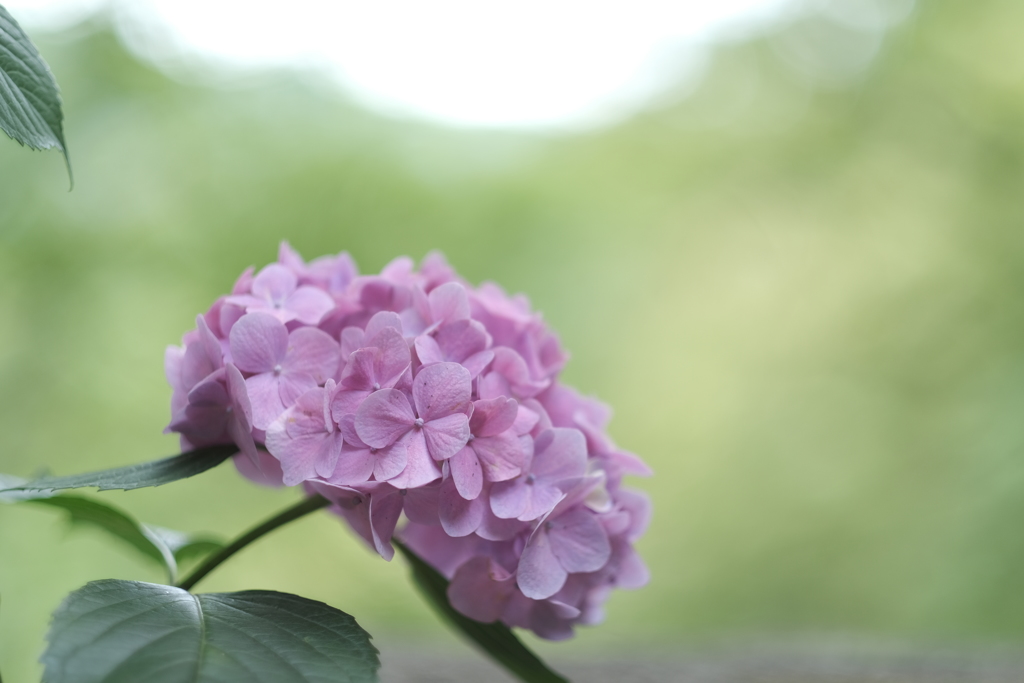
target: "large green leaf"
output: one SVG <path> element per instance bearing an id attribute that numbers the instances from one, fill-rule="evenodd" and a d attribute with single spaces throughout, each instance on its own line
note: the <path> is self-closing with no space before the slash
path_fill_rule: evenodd
<path id="1" fill-rule="evenodd" d="M 0 492 L 0 502 L 21 502 L 57 508 L 67 513 L 72 524 L 98 528 L 124 541 L 147 557 L 166 569 L 170 582 L 176 582 L 179 563 L 192 560 L 224 546 L 209 537 L 145 525 L 117 507 L 84 496 L 69 494 L 55 494 L 45 491 L 15 491 Z M 0 473 L 0 486 L 15 486 L 24 482 L 20 479 Z"/>
<path id="2" fill-rule="evenodd" d="M 122 489 L 127 490 L 161 485 L 200 474 L 223 462 L 239 450 L 233 445 L 217 445 L 197 449 L 174 456 L 154 461 L 106 470 L 62 477 L 49 476 L 30 481 L 19 486 L 0 489 L 0 493 L 7 491 L 56 490 L 91 487 L 106 490 Z"/>
<path id="3" fill-rule="evenodd" d="M 487 654 L 526 683 L 568 683 L 567 679 L 551 670 L 517 638 L 510 628 L 499 622 L 481 623 L 464 616 L 453 608 L 447 598 L 448 580 L 402 543 L 392 540 L 393 544 L 400 550 L 410 564 L 414 582 L 432 605 L 450 624 L 480 647 Z"/>
<path id="4" fill-rule="evenodd" d="M 377 681 L 378 653 L 369 636 L 351 616 L 325 604 L 290 594 L 262 591 L 195 595 L 174 587 L 130 581 L 104 580 L 90 583 L 68 596 L 53 616 L 47 648 L 42 658 L 45 683 L 300 683 L 359 683 Z"/>
<path id="5" fill-rule="evenodd" d="M 9 136 L 20 143 L 37 150 L 56 148 L 61 151 L 71 173 L 63 132 L 63 119 L 62 104 L 56 82 L 48 66 L 22 29 L 10 14 L 0 5 L 0 128 Z"/>

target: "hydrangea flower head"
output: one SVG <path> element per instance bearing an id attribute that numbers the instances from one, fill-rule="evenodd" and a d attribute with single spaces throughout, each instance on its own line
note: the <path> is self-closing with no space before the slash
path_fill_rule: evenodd
<path id="1" fill-rule="evenodd" d="M 165 353 L 165 370 L 172 389 L 170 431 L 180 433 L 183 449 L 232 442 L 241 451 L 234 460 L 240 472 L 261 484 L 301 486 L 332 501 L 332 509 L 383 558 L 392 559 L 394 534 L 448 578 L 451 605 L 473 619 L 529 629 L 548 640 L 571 637 L 575 626 L 599 623 L 604 605 L 613 588 L 634 589 L 646 584 L 648 571 L 633 547 L 650 521 L 650 503 L 644 494 L 623 487 L 623 476 L 651 474 L 640 458 L 617 448 L 605 431 L 610 414 L 606 406 L 560 383 L 558 375 L 568 358 L 556 337 L 522 295 L 510 296 L 491 282 L 474 288 L 460 278 L 438 253 L 429 255 L 417 270 L 409 258 L 397 258 L 376 275 L 360 275 L 348 253 L 307 262 L 284 242 L 277 261 L 254 274 L 250 269 L 196 321 L 196 328 Z"/>

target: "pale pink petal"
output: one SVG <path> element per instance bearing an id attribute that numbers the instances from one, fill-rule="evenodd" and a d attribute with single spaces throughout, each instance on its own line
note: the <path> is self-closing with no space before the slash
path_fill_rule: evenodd
<path id="1" fill-rule="evenodd" d="M 283 359 L 282 366 L 286 371 L 306 374 L 312 376 L 318 385 L 323 383 L 336 372 L 339 362 L 339 345 L 327 333 L 312 327 L 294 329 L 288 336 L 287 351 Z"/>
<path id="2" fill-rule="evenodd" d="M 373 466 L 373 475 L 377 481 L 386 481 L 395 478 L 406 469 L 408 462 L 408 440 L 403 439 L 378 450 L 370 449 L 374 459 Z"/>
<path id="3" fill-rule="evenodd" d="M 268 372 L 252 376 L 244 380 L 251 403 L 253 414 L 253 425 L 259 429 L 267 429 L 272 422 L 285 411 L 286 407 L 282 401 L 279 380 L 273 373 Z"/>
<path id="4" fill-rule="evenodd" d="M 470 309 L 466 290 L 461 284 L 454 282 L 448 282 L 437 287 L 430 292 L 428 296 L 433 322 L 438 323 L 444 323 L 470 318 Z"/>
<path id="5" fill-rule="evenodd" d="M 512 575 L 490 558 L 485 556 L 476 556 L 460 566 L 448 587 L 447 594 L 449 601 L 454 608 L 470 618 L 480 622 L 489 623 L 497 621 L 501 616 L 507 602 L 515 589 L 515 582 Z"/>
<path id="6" fill-rule="evenodd" d="M 483 517 L 475 533 L 481 538 L 492 541 L 507 541 L 512 539 L 528 528 L 529 524 L 515 519 L 502 519 L 495 516 L 489 507 L 485 506 Z M 484 499 L 485 493 L 478 500 Z"/>
<path id="7" fill-rule="evenodd" d="M 414 344 L 417 356 L 422 364 L 427 364 L 444 362 L 446 359 L 434 338 L 428 335 L 421 335 L 415 338 Z"/>
<path id="8" fill-rule="evenodd" d="M 410 522 L 426 525 L 440 525 L 438 506 L 439 485 L 432 484 L 427 486 L 405 490 L 404 511 Z"/>
<path id="9" fill-rule="evenodd" d="M 567 428 L 553 428 L 539 434 L 535 442 L 532 471 L 537 477 L 552 481 L 580 477 L 585 474 L 587 457 L 585 438 L 579 430 Z"/>
<path id="10" fill-rule="evenodd" d="M 287 407 L 295 403 L 298 397 L 311 390 L 318 388 L 316 380 L 307 374 L 301 373 L 285 372 L 277 378 L 281 403 Z"/>
<path id="11" fill-rule="evenodd" d="M 426 422 L 422 427 L 422 433 L 426 441 L 427 448 L 431 456 L 436 460 L 444 460 L 453 456 L 466 445 L 470 436 L 469 419 L 464 413 L 457 413 Z"/>
<path id="12" fill-rule="evenodd" d="M 340 424 L 342 418 L 348 415 L 352 415 L 354 420 L 354 415 L 365 398 L 370 395 L 371 391 L 338 391 L 332 399 L 331 406 L 333 419 Z"/>
<path id="13" fill-rule="evenodd" d="M 555 485 L 545 485 L 538 481 L 532 486 L 528 485 L 529 493 L 527 504 L 524 511 L 518 518 L 523 521 L 531 521 L 539 518 L 553 510 L 558 503 L 564 498 L 565 494 Z"/>
<path id="14" fill-rule="evenodd" d="M 187 345 L 181 357 L 180 374 L 180 383 L 183 390 L 188 391 L 197 385 L 218 369 L 210 359 L 200 341 L 194 341 Z"/>
<path id="15" fill-rule="evenodd" d="M 315 470 L 317 475 L 321 477 L 329 477 L 335 472 L 343 447 L 343 440 L 340 432 L 334 431 L 324 435 L 319 455 L 315 462 Z"/>
<path id="16" fill-rule="evenodd" d="M 260 459 L 252 435 L 252 408 L 246 390 L 245 382 L 240 372 L 234 364 L 228 362 L 224 369 L 226 374 L 228 394 L 230 398 L 230 413 L 227 425 L 229 434 L 240 450 L 252 460 L 255 465 L 259 466 Z"/>
<path id="17" fill-rule="evenodd" d="M 445 363 L 430 364 L 420 369 L 414 380 L 412 393 L 418 415 L 425 420 L 432 420 L 458 412 L 465 412 L 469 406 L 472 389 L 472 381 L 467 370 L 457 363 Z"/>
<path id="18" fill-rule="evenodd" d="M 449 477 L 442 481 L 438 498 L 438 507 L 441 524 L 445 531 L 452 537 L 460 537 L 467 536 L 475 531 L 478 527 L 482 518 L 486 503 L 483 499 L 467 500 L 460 495 L 453 480 Z"/>
<path id="19" fill-rule="evenodd" d="M 333 472 L 326 479 L 335 484 L 346 485 L 356 485 L 367 481 L 373 473 L 376 458 L 368 448 L 352 448 L 346 444 L 341 450 Z"/>
<path id="20" fill-rule="evenodd" d="M 552 519 L 548 519 L 545 525 L 553 554 L 558 558 L 565 570 L 571 573 L 596 571 L 602 568 L 610 559 L 611 547 L 607 535 L 603 527 L 593 514 L 582 508 L 575 508 Z"/>
<path id="21" fill-rule="evenodd" d="M 372 316 L 367 323 L 364 334 L 364 344 L 377 346 L 376 337 L 386 329 L 394 329 L 401 337 L 402 329 L 402 325 L 401 320 L 397 313 L 390 311 L 380 311 Z"/>
<path id="22" fill-rule="evenodd" d="M 408 461 L 406 467 L 401 474 L 388 481 L 395 487 L 401 489 L 410 489 L 425 485 L 441 477 L 441 472 L 434 460 L 429 455 L 421 432 L 411 431 L 403 440 L 408 449 Z"/>
<path id="23" fill-rule="evenodd" d="M 487 366 L 493 359 L 493 352 L 489 350 L 485 350 L 470 356 L 461 362 L 473 378 L 477 377 Z"/>
<path id="24" fill-rule="evenodd" d="M 298 321 L 311 325 L 317 324 L 325 314 L 335 307 L 334 299 L 324 291 L 310 286 L 301 286 L 288 296 L 284 303 L 283 308 L 292 312 Z"/>
<path id="25" fill-rule="evenodd" d="M 520 480 L 515 480 L 497 483 L 491 488 L 490 503 L 491 509 L 497 518 L 508 519 L 517 518 L 525 512 L 530 500 L 530 492 L 526 483 Z"/>
<path id="26" fill-rule="evenodd" d="M 484 352 L 490 342 L 490 338 L 482 324 L 477 321 L 464 319 L 442 325 L 433 335 L 446 360 L 461 362 L 465 365 L 465 360 L 475 354 Z M 489 354 L 489 358 L 493 358 L 493 354 Z"/>
<path id="27" fill-rule="evenodd" d="M 517 582 L 524 595 L 535 600 L 542 600 L 550 597 L 559 591 L 565 583 L 568 574 L 552 551 L 551 544 L 547 534 L 539 529 L 531 536 L 524 549 L 517 570 Z"/>
<path id="28" fill-rule="evenodd" d="M 351 353 L 364 346 L 363 342 L 364 336 L 363 330 L 357 327 L 348 326 L 343 329 L 340 336 L 340 354 L 343 359 L 347 359 Z"/>
<path id="29" fill-rule="evenodd" d="M 488 481 L 495 482 L 505 481 L 519 476 L 527 465 L 527 457 L 519 437 L 509 430 L 496 436 L 476 438 L 470 443 L 478 458 L 484 475 Z"/>
<path id="30" fill-rule="evenodd" d="M 288 332 L 284 325 L 274 317 L 260 312 L 246 314 L 238 320 L 232 328 L 229 336 L 231 353 L 234 362 L 240 370 L 253 373 L 271 372 L 284 360 L 288 345 Z"/>
<path id="31" fill-rule="evenodd" d="M 283 304 L 287 297 L 295 291 L 297 284 L 297 276 L 286 267 L 279 264 L 270 264 L 262 269 L 255 277 L 252 284 L 252 294 L 271 303 Z"/>
<path id="32" fill-rule="evenodd" d="M 474 410 L 471 422 L 471 430 L 475 437 L 485 437 L 497 435 L 511 428 L 515 422 L 519 412 L 518 402 L 514 399 L 502 396 L 497 398 L 474 401 Z"/>
<path id="33" fill-rule="evenodd" d="M 227 336 L 235 323 L 246 314 L 245 306 L 239 305 L 234 305 L 228 302 L 234 297 L 228 297 L 228 301 L 221 307 L 218 317 L 220 330 L 222 335 Z"/>
<path id="34" fill-rule="evenodd" d="M 394 490 L 388 486 L 387 490 L 378 489 L 369 494 L 369 511 L 371 528 L 374 545 L 378 552 L 385 560 L 390 561 L 394 554 L 391 539 L 402 511 L 402 497 Z"/>
<path id="35" fill-rule="evenodd" d="M 233 457 L 233 464 L 242 475 L 258 484 L 271 487 L 284 487 L 282 472 L 279 461 L 272 455 L 265 451 L 258 451 L 259 465 L 254 464 L 250 458 L 242 453 Z"/>
<path id="36" fill-rule="evenodd" d="M 411 356 L 408 344 L 400 332 L 388 326 L 374 337 L 374 346 L 380 350 L 377 357 L 376 378 L 382 388 L 394 388 L 411 364 Z"/>
<path id="37" fill-rule="evenodd" d="M 369 395 L 358 408 L 355 420 L 356 431 L 362 441 L 372 447 L 382 448 L 394 442 L 411 428 L 416 419 L 408 400 L 403 392 L 393 389 L 383 389 Z"/>
<path id="38" fill-rule="evenodd" d="M 467 500 L 474 500 L 479 496 L 483 485 L 483 474 L 480 463 L 474 450 L 468 446 L 463 448 L 448 461 L 452 479 L 460 496 Z"/>
<path id="39" fill-rule="evenodd" d="M 196 321 L 201 345 L 212 365 L 217 369 L 223 366 L 223 354 L 220 342 L 210 329 L 203 315 L 197 315 Z"/>
<path id="40" fill-rule="evenodd" d="M 628 543 L 620 542 L 616 554 L 620 556 L 613 578 L 616 587 L 629 590 L 638 589 L 646 585 L 650 579 L 649 570 L 639 555 Z"/>

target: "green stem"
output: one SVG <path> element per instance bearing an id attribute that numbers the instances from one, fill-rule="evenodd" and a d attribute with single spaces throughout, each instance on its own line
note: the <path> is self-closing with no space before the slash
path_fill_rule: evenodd
<path id="1" fill-rule="evenodd" d="M 318 495 L 302 500 L 297 504 L 283 511 L 242 535 L 229 545 L 213 555 L 205 561 L 186 578 L 176 585 L 180 588 L 189 590 L 198 582 L 214 569 L 237 552 L 264 535 L 290 522 L 330 505 L 330 501 Z"/>

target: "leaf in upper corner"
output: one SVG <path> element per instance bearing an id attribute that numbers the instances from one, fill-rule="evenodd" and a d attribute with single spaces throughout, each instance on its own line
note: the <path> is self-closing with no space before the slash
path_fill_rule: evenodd
<path id="1" fill-rule="evenodd" d="M 70 177 L 71 169 L 64 138 L 62 104 L 57 84 L 48 66 L 28 37 L 7 10 L 0 6 L 0 127 L 8 136 L 22 144 L 37 150 L 58 148 L 64 156 Z"/>
<path id="2" fill-rule="evenodd" d="M 379 657 L 367 634 L 350 615 L 323 603 L 284 593 L 261 591 L 195 595 L 174 587 L 131 581 L 105 580 L 92 582 L 68 596 L 54 614 L 42 663 L 46 683 L 125 683 L 143 681 L 150 683 L 370 683 L 378 681 Z"/>
<path id="3" fill-rule="evenodd" d="M 434 608 L 459 631 L 479 646 L 487 654 L 519 678 L 527 683 L 568 683 L 567 679 L 551 670 L 517 638 L 510 628 L 500 622 L 484 623 L 470 619 L 453 608 L 447 597 L 448 580 L 402 543 L 393 539 L 392 543 L 400 550 L 410 564 L 414 581 Z"/>
<path id="4" fill-rule="evenodd" d="M 94 487 L 103 490 L 123 489 L 127 490 L 161 485 L 200 474 L 220 464 L 239 451 L 235 445 L 216 445 L 197 449 L 159 460 L 106 470 L 60 477 L 54 476 L 45 477 L 14 486 L 4 487 L 0 481 L 0 494 L 16 491 L 39 491 Z"/>

